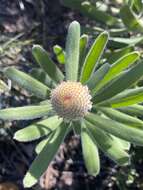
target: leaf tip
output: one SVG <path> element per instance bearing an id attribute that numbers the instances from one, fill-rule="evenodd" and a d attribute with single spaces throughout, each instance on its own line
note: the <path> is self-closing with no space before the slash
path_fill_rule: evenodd
<path id="1" fill-rule="evenodd" d="M 55 50 L 60 48 L 60 46 L 56 44 L 56 45 L 53 46 L 53 50 L 55 51 Z"/>
<path id="2" fill-rule="evenodd" d="M 108 39 L 109 37 L 109 32 L 108 31 L 104 31 L 103 33 L 102 31 L 102 35 L 106 38 Z"/>
<path id="3" fill-rule="evenodd" d="M 126 155 L 118 160 L 118 164 L 121 166 L 125 166 L 129 165 L 131 160 L 130 159 L 130 155 L 124 152 Z"/>
<path id="4" fill-rule="evenodd" d="M 88 35 L 86 34 L 82 34 L 81 38 L 88 38 Z"/>
<path id="5" fill-rule="evenodd" d="M 24 189 L 25 188 L 29 188 L 33 186 L 37 183 L 37 179 L 28 172 L 25 176 L 23 180 Z"/>
<path id="6" fill-rule="evenodd" d="M 69 30 L 73 31 L 74 30 L 79 32 L 80 34 L 80 23 L 77 21 L 75 20 L 71 22 L 69 26 L 69 29 L 67 30 L 71 31 Z"/>
<path id="7" fill-rule="evenodd" d="M 141 54 L 139 53 L 141 52 L 136 51 L 134 51 L 134 55 L 135 53 L 139 58 Z"/>
<path id="8" fill-rule="evenodd" d="M 32 48 L 32 51 L 36 51 L 38 49 L 42 47 L 38 44 L 34 44 Z"/>
<path id="9" fill-rule="evenodd" d="M 20 138 L 19 131 L 15 133 L 13 137 L 14 140 L 20 141 Z"/>
<path id="10" fill-rule="evenodd" d="M 75 25 L 79 26 L 80 25 L 78 21 L 75 20 L 71 22 L 70 25 L 71 26 Z"/>

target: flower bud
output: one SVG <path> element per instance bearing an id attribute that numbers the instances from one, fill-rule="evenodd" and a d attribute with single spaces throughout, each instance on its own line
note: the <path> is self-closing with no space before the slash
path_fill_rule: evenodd
<path id="1" fill-rule="evenodd" d="M 56 87 L 56 88 L 52 90 L 51 95 L 51 101 L 53 108 L 59 116 L 65 119 L 70 120 L 75 120 L 79 119 L 83 117 L 90 111 L 92 107 L 91 96 L 89 93 L 88 87 L 87 86 L 83 86 L 80 82 L 76 82 L 66 81 L 68 82 L 63 82 Z"/>

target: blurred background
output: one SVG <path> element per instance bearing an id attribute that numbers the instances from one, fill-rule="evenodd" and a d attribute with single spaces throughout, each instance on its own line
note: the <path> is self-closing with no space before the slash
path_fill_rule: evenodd
<path id="1" fill-rule="evenodd" d="M 2 74 L 3 69 L 9 66 L 14 66 L 30 74 L 32 69 L 37 67 L 36 63 L 31 54 L 31 48 L 33 44 L 40 44 L 46 49 L 59 67 L 63 68 L 62 64 L 59 65 L 57 56 L 52 47 L 57 44 L 64 48 L 66 35 L 68 26 L 71 21 L 75 20 L 79 21 L 82 27 L 82 33 L 87 33 L 90 37 L 89 45 L 101 31 L 106 30 L 110 32 L 110 40 L 105 53 L 105 59 L 111 64 L 119 57 L 133 50 L 139 50 L 142 57 L 143 47 L 143 25 L 142 21 L 143 3 L 141 0 L 116 0 L 112 1 L 106 0 L 101 1 L 95 0 L 32 0 L 0 0 L 0 81 L 0 88 L 3 80 L 11 89 L 11 83 Z M 143 190 L 143 148 L 132 146 L 130 152 L 132 156 L 131 161 L 131 165 L 123 167 L 119 167 L 100 152 L 101 156 L 101 172 L 96 178 L 88 175 L 84 165 L 79 137 L 70 134 L 60 148 L 59 152 L 47 171 L 41 178 L 38 185 L 30 189 L 79 190 L 81 189 L 86 190 Z M 18 122 L 5 122 L 0 121 L 0 190 L 23 190 L 22 179 L 35 156 L 34 147 L 39 142 L 27 143 L 19 143 L 13 140 L 13 135 L 16 130 L 25 126 L 30 123 L 26 121 Z M 16 85 L 9 91 L 0 89 L 0 108 L 14 106 L 26 105 L 32 102 L 36 102 L 36 100 L 29 96 L 26 91 L 19 89 Z"/>

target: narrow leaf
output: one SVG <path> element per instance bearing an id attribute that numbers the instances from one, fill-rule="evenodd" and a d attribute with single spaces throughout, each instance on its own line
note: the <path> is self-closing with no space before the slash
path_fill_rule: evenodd
<path id="1" fill-rule="evenodd" d="M 55 82 L 59 82 L 63 80 L 64 78 L 64 76 L 60 70 L 56 65 L 51 59 L 49 56 L 48 52 L 47 52 L 39 45 L 34 45 L 32 49 L 32 52 L 35 59 L 41 67 Z"/>
<path id="2" fill-rule="evenodd" d="M 99 129 L 90 123 L 88 122 L 86 122 L 90 132 L 91 132 L 94 138 L 98 145 L 105 154 L 111 159 L 115 162 L 120 165 L 125 165 L 129 163 L 129 156 L 125 151 L 122 144 L 121 145 L 120 141 L 115 138 L 114 138 L 107 133 Z"/>
<path id="3" fill-rule="evenodd" d="M 52 88 L 56 86 L 55 82 L 49 77 L 47 73 L 45 73 L 42 69 L 38 68 L 33 68 L 30 73 L 32 77 L 33 77 L 38 80 L 42 83 L 46 85 L 50 88 Z"/>
<path id="4" fill-rule="evenodd" d="M 86 124 L 82 124 L 81 138 L 82 146 L 82 150 L 85 163 L 87 170 L 89 174 L 94 176 L 98 175 L 98 174 L 100 170 L 100 162 L 98 150 L 96 143 L 92 136 L 88 131 L 88 129 L 84 126 L 82 126 Z"/>
<path id="5" fill-rule="evenodd" d="M 138 13 L 140 13 L 143 9 L 143 4 L 142 0 L 134 0 L 133 2 L 132 9 L 136 11 Z"/>
<path id="6" fill-rule="evenodd" d="M 111 25 L 117 24 L 119 23 L 118 19 L 117 19 L 104 11 L 100 10 L 99 11 L 99 7 L 96 7 L 95 4 L 88 1 L 78 0 L 62 0 L 62 2 L 65 6 L 75 9 L 79 11 L 85 16 L 96 21 L 101 22 L 104 24 L 108 26 L 113 26 Z"/>
<path id="7" fill-rule="evenodd" d="M 143 39 L 143 38 L 142 34 L 141 36 L 137 36 L 129 38 L 114 37 L 110 37 L 109 42 L 109 46 L 113 48 L 122 48 L 129 45 L 133 45 L 132 46 L 142 43 Z"/>
<path id="8" fill-rule="evenodd" d="M 37 145 L 35 149 L 35 152 L 38 154 L 41 152 L 48 142 L 50 142 L 50 141 L 54 134 L 54 130 L 51 134 L 50 133 L 48 137 L 45 137 L 47 138 L 43 140 L 39 143 Z"/>
<path id="9" fill-rule="evenodd" d="M 67 127 L 63 124 L 61 124 L 57 129 L 51 140 L 47 142 L 47 143 L 44 147 L 40 153 L 36 158 L 30 167 L 28 172 L 26 174 L 24 178 L 24 179 L 23 183 L 25 188 L 29 188 L 37 183 L 37 182 L 41 175 L 45 172 L 48 167 L 49 163 L 51 162 L 55 155 L 59 147 L 63 140 L 67 130 Z"/>
<path id="10" fill-rule="evenodd" d="M 129 125 L 137 127 L 139 127 L 143 128 L 143 121 L 137 118 L 131 116 L 127 114 L 121 112 L 117 110 L 111 108 L 101 107 L 97 108 L 99 107 L 96 108 L 101 111 L 110 118 L 119 122 Z"/>
<path id="11" fill-rule="evenodd" d="M 143 146 L 143 130 L 129 126 L 128 126 L 124 124 L 119 123 L 110 119 L 105 118 L 94 114 L 88 114 L 90 115 L 86 116 L 86 120 L 90 122 L 101 130 L 104 130 L 105 132 L 110 133 L 115 136 L 130 142 L 138 145 Z"/>
<path id="12" fill-rule="evenodd" d="M 49 93 L 50 92 L 48 87 L 32 77 L 25 73 L 16 69 L 11 67 L 12 68 L 7 68 L 4 72 L 6 76 L 14 82 L 18 84 L 21 87 L 27 90 L 31 93 L 32 93 L 36 96 L 42 99 L 44 99 L 48 97 Z"/>
<path id="13" fill-rule="evenodd" d="M 130 142 L 124 140 L 119 138 L 112 135 L 109 136 L 112 136 L 113 139 L 116 139 L 116 142 L 117 140 L 123 150 L 128 151 L 130 150 L 131 144 Z"/>
<path id="14" fill-rule="evenodd" d="M 107 63 L 106 63 L 100 67 L 94 74 L 92 74 L 91 78 L 87 81 L 87 85 L 88 87 L 91 91 L 93 94 L 95 87 L 96 89 L 96 86 L 104 77 L 107 73 L 110 68 L 110 65 Z"/>
<path id="15" fill-rule="evenodd" d="M 5 84 L 1 79 L 0 82 L 0 94 L 6 92 L 10 91 L 9 90 L 9 88 L 7 84 Z"/>
<path id="16" fill-rule="evenodd" d="M 96 91 L 98 90 L 106 84 L 111 80 L 121 73 L 122 71 L 126 69 L 137 60 L 139 59 L 139 53 L 137 52 L 134 52 L 130 53 L 122 57 L 113 64 L 107 73 L 101 81 L 96 87 Z"/>
<path id="17" fill-rule="evenodd" d="M 81 73 L 81 70 L 85 60 L 87 47 L 88 41 L 88 35 L 84 34 L 80 37 L 80 50 L 79 65 L 79 73 Z"/>
<path id="18" fill-rule="evenodd" d="M 15 133 L 14 138 L 15 139 L 19 141 L 26 142 L 35 140 L 43 136 L 47 135 L 53 131 L 61 124 L 62 120 L 63 119 L 59 119 L 58 116 L 53 116 L 41 121 L 30 125 L 23 129 L 19 130 Z"/>
<path id="19" fill-rule="evenodd" d="M 143 25 L 142 21 L 138 18 L 137 17 L 133 12 L 129 6 L 127 5 L 126 5 L 122 7 L 120 11 L 120 15 L 122 19 L 122 20 L 127 28 L 132 31 L 138 31 L 143 32 Z"/>
<path id="20" fill-rule="evenodd" d="M 127 106 L 143 102 L 143 87 L 141 87 L 139 88 L 127 90 L 121 93 L 110 99 L 106 101 L 101 103 L 100 105 L 104 106 L 108 106 L 107 105 L 112 107 L 115 108 Z"/>
<path id="21" fill-rule="evenodd" d="M 74 131 L 76 135 L 80 135 L 81 133 L 81 126 L 80 121 L 73 121 L 72 124 L 73 131 Z"/>
<path id="22" fill-rule="evenodd" d="M 133 46 L 127 46 L 127 47 L 116 50 L 110 51 L 112 52 L 107 52 L 105 55 L 105 57 L 110 64 L 112 64 L 122 57 L 129 53 L 133 52 L 134 49 Z"/>
<path id="23" fill-rule="evenodd" d="M 100 34 L 96 39 L 90 50 L 85 59 L 85 61 L 82 69 L 80 81 L 83 83 L 84 83 L 90 78 L 94 71 L 97 66 L 97 65 L 102 54 L 104 50 L 108 40 L 108 33 L 106 32 L 104 32 Z"/>
<path id="24" fill-rule="evenodd" d="M 128 88 L 138 81 L 142 76 L 143 74 L 143 63 L 140 62 L 130 69 L 120 74 L 119 76 L 112 80 L 108 83 L 96 93 L 93 99 L 93 103 L 94 101 L 96 105 L 97 104 L 100 102 L 105 101 L 109 99 L 118 94 L 124 90 Z"/>
<path id="25" fill-rule="evenodd" d="M 94 20 L 102 23 L 108 26 L 118 25 L 119 24 L 119 20 L 106 12 L 99 9 L 100 7 L 100 6 L 98 7 L 94 6 L 96 5 L 88 1 L 83 1 L 81 5 L 81 8 L 78 10 L 81 10 L 81 13 L 87 17 Z"/>
<path id="26" fill-rule="evenodd" d="M 141 105 L 132 105 L 130 106 L 118 108 L 118 110 L 131 115 L 136 116 L 143 116 L 143 106 Z"/>
<path id="27" fill-rule="evenodd" d="M 74 21 L 70 24 L 68 31 L 68 33 L 66 43 L 66 51 L 65 62 L 66 76 L 66 80 L 77 81 L 78 77 L 78 73 L 79 59 L 79 54 L 80 38 L 80 26 L 78 22 Z"/>
<path id="28" fill-rule="evenodd" d="M 45 116 L 47 116 L 49 111 L 52 109 L 51 105 L 49 104 L 45 105 L 35 106 L 26 106 L 22 107 L 12 108 L 1 109 L 0 112 L 0 119 L 5 120 L 10 120 L 8 121 L 17 120 L 28 120 L 38 118 Z"/>
<path id="29" fill-rule="evenodd" d="M 97 33 L 100 33 L 104 31 L 104 28 L 98 27 L 100 26 L 95 26 L 94 24 L 93 28 L 90 24 L 90 26 L 81 26 L 82 33 L 89 34 L 87 35 L 92 35 L 93 37 L 97 37 Z M 109 34 L 114 37 L 116 36 L 123 35 L 127 33 L 127 29 L 122 27 L 123 28 L 113 28 L 109 29 L 108 27 L 108 30 Z"/>
<path id="30" fill-rule="evenodd" d="M 65 64 L 65 52 L 61 46 L 57 45 L 56 44 L 53 48 L 53 50 L 59 63 L 64 64 Z"/>

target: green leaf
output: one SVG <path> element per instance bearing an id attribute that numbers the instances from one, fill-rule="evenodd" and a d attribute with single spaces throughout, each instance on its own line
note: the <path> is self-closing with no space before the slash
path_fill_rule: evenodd
<path id="1" fill-rule="evenodd" d="M 49 143 L 54 134 L 54 130 L 51 134 L 50 133 L 48 137 L 45 137 L 47 138 L 41 141 L 39 142 L 41 143 L 38 143 L 35 149 L 35 152 L 38 154 L 41 152 L 46 145 L 48 143 Z"/>
<path id="2" fill-rule="evenodd" d="M 32 77 L 25 73 L 14 68 L 11 67 L 6 69 L 5 70 L 4 72 L 6 76 L 14 82 L 16 83 L 21 87 L 27 90 L 31 93 L 32 93 L 36 96 L 42 99 L 44 99 L 48 97 L 49 93 L 50 92 L 48 87 Z"/>
<path id="3" fill-rule="evenodd" d="M 113 120 L 102 117 L 101 116 L 90 113 L 85 117 L 87 121 L 91 122 L 94 125 L 99 128 L 99 129 L 116 136 L 117 137 L 125 140 L 138 145 L 143 146 L 143 130 L 142 130 L 138 128 L 133 127 L 125 125 L 118 122 L 114 121 Z M 103 139 L 102 140 L 103 142 Z"/>
<path id="4" fill-rule="evenodd" d="M 15 139 L 19 141 L 25 142 L 32 141 L 38 139 L 43 136 L 47 135 L 53 131 L 61 124 L 62 120 L 63 119 L 59 119 L 58 116 L 53 116 L 41 121 L 30 125 L 25 128 L 22 129 L 17 131 L 14 136 L 14 140 Z"/>
<path id="5" fill-rule="evenodd" d="M 127 106 L 143 102 L 143 87 L 141 87 L 139 88 L 127 90 L 123 92 L 108 100 L 100 104 L 100 105 L 104 106 L 108 106 L 107 105 L 112 107 L 115 108 Z"/>
<path id="6" fill-rule="evenodd" d="M 134 46 L 138 44 L 141 44 L 143 40 L 143 36 L 136 36 L 134 37 L 128 38 L 114 37 L 110 37 L 109 42 L 109 46 L 113 48 L 122 48 L 129 45 L 132 46 Z"/>
<path id="7" fill-rule="evenodd" d="M 25 176 L 23 182 L 25 188 L 29 188 L 37 183 L 37 182 L 40 177 L 46 170 L 48 166 L 53 159 L 57 151 L 65 136 L 66 132 L 68 128 L 68 127 L 65 126 L 63 122 L 56 130 L 53 136 L 50 141 L 48 141 L 46 145 L 44 147 L 40 153 L 33 162 Z"/>
<path id="8" fill-rule="evenodd" d="M 64 64 L 65 64 L 65 52 L 61 46 L 57 45 L 55 45 L 54 47 L 53 45 L 53 50 L 59 63 Z"/>
<path id="9" fill-rule="evenodd" d="M 1 80 L 0 81 L 0 94 L 6 92 L 10 91 L 9 90 L 9 87 Z"/>
<path id="10" fill-rule="evenodd" d="M 123 22 L 128 29 L 132 31 L 136 31 L 143 32 L 143 25 L 142 21 L 138 18 L 137 17 L 133 12 L 129 6 L 127 5 L 126 5 L 122 7 L 120 11 L 120 15 Z"/>
<path id="11" fill-rule="evenodd" d="M 80 38 L 80 26 L 78 22 L 77 21 L 73 21 L 70 25 L 68 31 L 68 33 L 66 43 L 66 51 L 65 62 L 66 76 L 66 80 L 77 81 L 78 77 L 78 73 L 79 59 L 79 54 Z"/>
<path id="12" fill-rule="evenodd" d="M 121 112 L 117 110 L 111 108 L 101 107 L 97 107 L 97 110 L 99 110 L 105 114 L 105 115 L 114 120 L 125 124 L 130 125 L 137 127 L 139 127 L 143 128 L 143 121 L 137 118 L 131 116 L 127 114 Z"/>
<path id="13" fill-rule="evenodd" d="M 113 139 L 116 139 L 116 142 L 117 140 L 123 150 L 128 151 L 130 150 L 131 144 L 130 142 L 124 140 L 119 138 L 112 135 L 109 136 L 112 136 Z"/>
<path id="14" fill-rule="evenodd" d="M 129 70 L 122 73 L 116 78 L 112 80 L 107 84 L 106 84 L 104 88 L 102 88 L 98 91 L 97 92 L 94 97 L 93 100 L 94 103 L 97 104 L 101 102 L 105 102 L 108 101 L 109 98 L 111 98 L 117 94 L 118 94 L 124 90 L 130 87 L 131 86 L 141 78 L 143 73 L 143 63 L 140 62 L 130 69 Z"/>
<path id="15" fill-rule="evenodd" d="M 104 77 L 110 68 L 110 65 L 107 63 L 103 64 L 94 74 L 93 73 L 91 77 L 87 82 L 87 84 L 88 88 L 92 91 L 90 92 L 94 92 L 94 90 L 98 84 Z"/>
<path id="16" fill-rule="evenodd" d="M 97 28 L 97 26 L 93 26 L 89 25 L 90 26 L 81 26 L 81 30 L 83 34 L 84 33 L 92 36 L 93 37 L 97 37 L 97 34 L 103 32 L 104 30 L 105 29 L 98 26 Z M 113 36 L 118 36 L 123 35 L 127 33 L 127 29 L 122 27 L 123 28 L 113 28 L 109 29 L 108 27 L 108 31 L 110 35 L 110 36 L 115 37 Z"/>
<path id="17" fill-rule="evenodd" d="M 123 146 L 118 139 L 114 138 L 110 135 L 99 129 L 90 123 L 88 122 L 86 122 L 88 128 L 98 145 L 105 154 L 111 159 L 115 162 L 120 165 L 125 165 L 129 163 L 129 156 L 125 151 L 125 150 Z"/>
<path id="18" fill-rule="evenodd" d="M 17 120 L 28 120 L 38 118 L 45 116 L 47 116 L 49 112 L 52 109 L 51 104 L 46 104 L 48 105 L 32 106 L 28 106 L 12 108 L 1 109 L 0 112 L 0 119 L 5 120 L 10 120 L 8 121 Z"/>
<path id="19" fill-rule="evenodd" d="M 56 85 L 53 80 L 49 77 L 47 73 L 46 73 L 41 69 L 37 68 L 33 68 L 35 69 L 32 69 L 30 73 L 32 77 L 33 77 L 41 82 L 46 85 L 50 88 L 54 88 Z"/>
<path id="20" fill-rule="evenodd" d="M 132 9 L 136 11 L 138 13 L 140 13 L 143 9 L 143 4 L 142 0 L 133 0 L 133 2 Z"/>
<path id="21" fill-rule="evenodd" d="M 80 135 L 81 133 L 81 126 L 80 121 L 76 120 L 78 121 L 73 121 L 72 124 L 73 131 L 74 131 L 76 135 Z"/>
<path id="22" fill-rule="evenodd" d="M 100 162 L 98 150 L 96 143 L 92 136 L 86 127 L 84 123 L 82 123 L 81 140 L 82 146 L 82 150 L 85 163 L 87 170 L 89 174 L 94 176 L 98 175 L 98 174 L 100 170 Z"/>
<path id="23" fill-rule="evenodd" d="M 49 56 L 48 52 L 47 52 L 39 45 L 34 45 L 32 49 L 32 53 L 35 59 L 41 67 L 54 81 L 58 83 L 58 82 L 63 81 L 64 77 L 64 76 L 60 70 L 52 60 Z"/>
<path id="24" fill-rule="evenodd" d="M 106 11 L 99 10 L 99 7 L 96 7 L 95 4 L 92 3 L 88 1 L 78 0 L 62 0 L 62 2 L 65 6 L 75 9 L 79 11 L 85 16 L 96 21 L 101 22 L 108 26 L 113 26 L 111 25 L 117 24 L 119 23 L 118 19 L 105 12 Z"/>
<path id="25" fill-rule="evenodd" d="M 134 49 L 133 46 L 127 46 L 127 47 L 120 49 L 114 51 L 114 50 L 110 52 L 107 52 L 105 55 L 105 57 L 110 64 L 112 64 L 119 59 L 129 53 L 133 52 Z"/>
<path id="26" fill-rule="evenodd" d="M 130 53 L 122 57 L 115 62 L 108 71 L 107 73 L 102 80 L 98 84 L 95 89 L 96 91 L 98 90 L 106 84 L 111 80 L 115 78 L 117 76 L 124 70 L 126 69 L 137 60 L 139 59 L 139 53 L 137 52 L 133 52 L 131 53 Z"/>
<path id="27" fill-rule="evenodd" d="M 143 116 L 143 106 L 141 105 L 132 105 L 130 106 L 118 108 L 118 110 L 124 112 L 122 113 L 126 113 L 134 116 Z"/>
<path id="28" fill-rule="evenodd" d="M 49 77 L 47 73 L 46 73 L 41 69 L 37 68 L 33 68 L 30 73 L 32 77 L 33 77 L 38 80 L 42 83 L 46 85 L 50 88 L 52 88 L 56 86 L 56 85 L 53 80 Z"/>
<path id="29" fill-rule="evenodd" d="M 88 41 L 88 35 L 84 34 L 80 37 L 80 50 L 79 65 L 79 73 L 81 73 L 81 70 L 85 60 L 87 47 Z"/>
<path id="30" fill-rule="evenodd" d="M 111 26 L 119 24 L 119 23 L 118 19 L 112 16 L 106 12 L 98 9 L 100 8 L 98 7 L 97 7 L 93 4 L 88 1 L 84 1 L 81 5 L 81 13 L 89 18 L 102 23 L 108 26 Z"/>
<path id="31" fill-rule="evenodd" d="M 108 33 L 106 32 L 104 32 L 100 34 L 96 39 L 94 43 L 90 49 L 85 59 L 85 60 L 82 70 L 80 80 L 83 84 L 84 83 L 90 78 L 98 64 L 100 58 L 106 46 L 108 39 Z"/>

